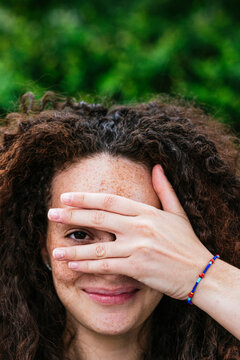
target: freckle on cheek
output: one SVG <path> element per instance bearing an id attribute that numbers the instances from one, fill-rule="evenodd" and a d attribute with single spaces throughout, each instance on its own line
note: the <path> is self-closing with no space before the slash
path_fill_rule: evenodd
<path id="1" fill-rule="evenodd" d="M 53 276 L 57 278 L 59 280 L 64 282 L 64 283 L 68 282 L 71 283 L 82 276 L 82 273 L 77 272 L 77 273 L 72 271 L 68 268 L 67 263 L 57 263 L 53 268 Z"/>

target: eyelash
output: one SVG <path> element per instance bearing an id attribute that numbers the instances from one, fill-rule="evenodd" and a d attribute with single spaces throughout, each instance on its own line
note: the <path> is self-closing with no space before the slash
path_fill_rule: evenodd
<path id="1" fill-rule="evenodd" d="M 89 240 L 91 239 L 85 239 L 86 236 L 90 238 L 91 238 L 89 234 L 86 232 L 81 230 L 77 230 L 75 231 L 74 231 L 66 235 L 66 237 L 78 242 L 90 241 Z M 80 239 L 75 238 L 71 237 L 73 235 L 78 233 L 79 235 L 79 233 L 84 234 L 84 238 Z"/>

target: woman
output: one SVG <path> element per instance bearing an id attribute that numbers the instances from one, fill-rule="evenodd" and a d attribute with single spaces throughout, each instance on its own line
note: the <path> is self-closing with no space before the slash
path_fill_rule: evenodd
<path id="1" fill-rule="evenodd" d="M 22 112 L 10 114 L 6 117 L 1 150 L 1 188 L 0 304 L 0 353 L 3 360 L 104 359 L 190 359 L 240 359 L 239 293 L 240 283 L 240 248 L 239 231 L 240 185 L 237 166 L 238 151 L 235 138 L 226 133 L 222 126 L 208 117 L 200 110 L 184 105 L 170 104 L 159 101 L 132 106 L 118 106 L 108 109 L 98 104 L 91 105 L 73 100 L 60 101 L 49 92 L 38 103 L 29 92 L 22 97 Z M 199 275 L 216 253 L 220 255 L 207 271 L 189 299 L 189 295 Z M 46 110 L 48 102 L 52 104 L 52 110 Z"/>

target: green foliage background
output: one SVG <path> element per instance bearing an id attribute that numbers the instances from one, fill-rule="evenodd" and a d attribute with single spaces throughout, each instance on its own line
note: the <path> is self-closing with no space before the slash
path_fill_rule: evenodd
<path id="1" fill-rule="evenodd" d="M 144 100 L 157 93 L 166 93 L 182 96 L 206 104 L 209 111 L 224 121 L 230 123 L 239 133 L 240 129 L 240 103 L 239 99 L 240 81 L 240 0 L 202 0 L 196 1 L 184 0 L 180 1 L 168 0 L 124 0 L 120 1 L 100 0 L 81 1 L 43 0 L 38 2 L 31 0 L 9 0 L 0 2 L 0 112 L 3 114 L 13 109 L 20 96 L 27 91 L 33 91 L 37 96 L 41 96 L 45 90 L 54 90 L 63 94 L 85 99 L 88 94 L 106 96 L 110 95 L 118 102 L 131 102 L 137 100 Z"/>

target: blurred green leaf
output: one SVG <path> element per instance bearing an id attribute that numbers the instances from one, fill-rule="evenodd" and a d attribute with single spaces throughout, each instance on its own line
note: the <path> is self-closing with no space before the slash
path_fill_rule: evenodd
<path id="1" fill-rule="evenodd" d="M 190 1 L 174 2 L 167 0 L 122 0 L 116 3 L 109 0 L 94 0 L 87 2 L 73 0 L 67 4 L 62 0 L 44 0 L 40 3 L 32 0 L 10 0 L 0 6 L 0 113 L 12 111 L 17 100 L 25 91 L 33 91 L 37 96 L 41 96 L 45 90 L 53 90 L 66 95 L 80 96 L 85 99 L 93 99 L 97 96 L 111 96 L 117 101 L 130 102 L 136 99 L 143 100 L 154 94 L 163 93 L 177 94 L 207 105 L 214 115 L 229 123 L 240 133 L 240 28 L 239 23 L 240 3 L 235 0 Z"/>

